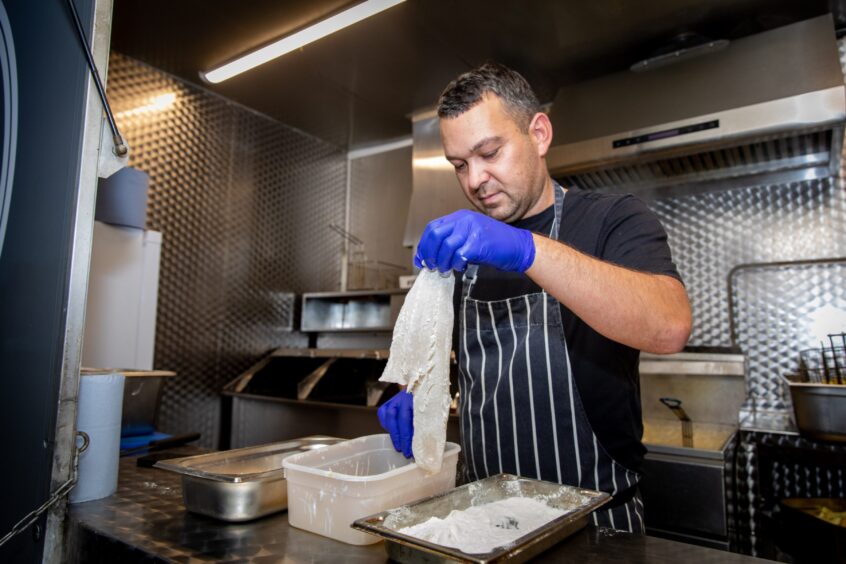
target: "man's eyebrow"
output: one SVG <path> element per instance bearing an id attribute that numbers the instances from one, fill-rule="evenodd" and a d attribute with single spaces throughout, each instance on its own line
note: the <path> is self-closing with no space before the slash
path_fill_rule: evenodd
<path id="1" fill-rule="evenodd" d="M 485 145 L 492 143 L 498 143 L 503 141 L 502 136 L 493 136 L 484 139 L 480 141 L 472 147 L 471 152 L 475 152 Z"/>
<path id="2" fill-rule="evenodd" d="M 491 143 L 499 143 L 503 142 L 503 138 L 500 136 L 491 136 L 481 140 L 477 143 L 471 148 L 470 153 L 474 153 L 484 146 Z M 462 160 L 460 157 L 456 157 L 448 155 L 445 155 L 448 160 Z"/>

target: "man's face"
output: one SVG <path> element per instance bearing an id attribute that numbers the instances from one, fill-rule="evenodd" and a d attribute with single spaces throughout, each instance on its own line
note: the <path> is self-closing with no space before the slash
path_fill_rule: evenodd
<path id="1" fill-rule="evenodd" d="M 459 116 L 440 119 L 440 131 L 446 157 L 455 168 L 456 175 L 467 198 L 478 210 L 500 221 L 510 222 L 538 213 L 544 209 L 542 198 L 547 176 L 544 159 L 545 147 L 541 150 L 530 132 L 523 132 L 496 95 L 486 94 L 479 103 Z"/>

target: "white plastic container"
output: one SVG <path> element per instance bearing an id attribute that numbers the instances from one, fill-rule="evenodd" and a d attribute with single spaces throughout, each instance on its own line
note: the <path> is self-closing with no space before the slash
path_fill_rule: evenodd
<path id="1" fill-rule="evenodd" d="M 389 435 L 381 434 L 361 437 L 312 451 L 290 456 L 283 460 L 288 487 L 288 519 L 292 526 L 355 545 L 373 544 L 379 541 L 378 537 L 353 529 L 349 526 L 357 519 L 455 488 L 457 458 L 461 447 L 447 441 L 441 471 L 430 476 L 393 448 Z"/>

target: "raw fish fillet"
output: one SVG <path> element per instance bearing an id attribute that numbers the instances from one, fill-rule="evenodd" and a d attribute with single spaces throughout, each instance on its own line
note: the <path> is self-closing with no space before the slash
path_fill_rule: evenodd
<path id="1" fill-rule="evenodd" d="M 412 442 L 413 456 L 418 465 L 430 474 L 440 471 L 446 439 L 446 429 L 450 403 L 449 386 L 449 366 L 454 315 L 452 302 L 454 283 L 454 275 L 442 276 L 438 272 L 423 269 L 417 277 L 405 300 L 394 329 L 389 359 L 380 380 L 404 385 L 413 396 L 414 434 Z"/>

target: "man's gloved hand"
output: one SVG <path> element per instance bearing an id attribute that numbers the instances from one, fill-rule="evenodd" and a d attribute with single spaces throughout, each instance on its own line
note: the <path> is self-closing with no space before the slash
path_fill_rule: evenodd
<path id="1" fill-rule="evenodd" d="M 415 254 L 414 263 L 419 268 L 426 267 L 444 272 L 451 270 L 464 271 L 468 263 L 488 265 L 503 271 L 525 272 L 533 263 L 535 255 L 535 245 L 530 231 L 514 227 L 479 213 L 467 210 L 461 210 L 430 222 L 425 229 Z"/>
<path id="2" fill-rule="evenodd" d="M 378 409 L 377 415 L 381 425 L 390 435 L 394 448 L 408 458 L 412 457 L 413 419 L 413 395 L 405 391 L 400 391 Z"/>

